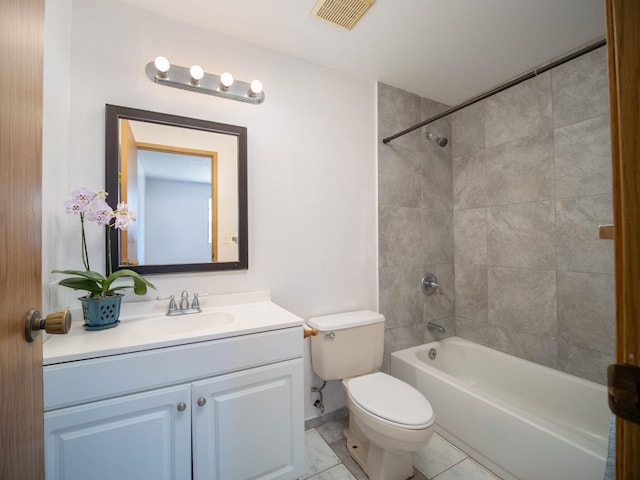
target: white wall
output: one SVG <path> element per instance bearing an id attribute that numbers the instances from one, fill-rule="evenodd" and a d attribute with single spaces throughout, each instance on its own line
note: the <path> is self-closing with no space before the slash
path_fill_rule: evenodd
<path id="1" fill-rule="evenodd" d="M 210 184 L 149 178 L 146 183 L 146 196 L 145 262 L 151 264 L 196 263 L 205 263 L 211 261 L 212 247 L 208 241 L 209 225 L 207 221 L 209 217 L 208 200 L 212 197 Z"/>
<path id="2" fill-rule="evenodd" d="M 249 265 L 248 271 L 150 276 L 157 288 L 148 297 L 165 296 L 182 290 L 220 293 L 270 289 L 275 302 L 305 319 L 315 315 L 365 308 L 377 309 L 376 162 L 376 113 L 375 82 L 351 77 L 211 31 L 181 23 L 113 1 L 71 0 L 71 30 L 64 29 L 69 20 L 69 0 L 47 0 L 44 166 L 45 176 L 43 189 L 45 250 L 43 270 L 45 287 L 56 278 L 47 274 L 52 268 L 81 268 L 78 220 L 63 213 L 62 203 L 72 189 L 82 186 L 92 189 L 104 189 L 104 105 L 108 103 L 248 127 Z M 257 106 L 156 85 L 145 78 L 144 65 L 160 54 L 185 67 L 197 63 L 210 73 L 232 72 L 235 77 L 246 82 L 258 77 L 265 84 L 266 102 Z M 93 269 L 104 268 L 103 231 L 90 225 L 88 239 Z M 44 305 L 54 308 L 76 303 L 74 291 L 44 290 Z M 325 390 L 328 412 L 343 403 L 339 386 L 334 382 Z M 306 389 L 320 381 L 313 377 L 307 358 Z M 306 401 L 306 417 L 316 416 L 316 410 Z M 47 172 L 57 172 L 50 183 Z"/>

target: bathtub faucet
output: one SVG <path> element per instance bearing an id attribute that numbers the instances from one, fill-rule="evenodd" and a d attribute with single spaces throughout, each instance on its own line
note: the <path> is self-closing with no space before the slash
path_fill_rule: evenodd
<path id="1" fill-rule="evenodd" d="M 433 322 L 428 322 L 427 325 L 427 329 L 430 331 L 434 331 L 440 333 L 446 333 L 445 328 L 440 325 Z"/>

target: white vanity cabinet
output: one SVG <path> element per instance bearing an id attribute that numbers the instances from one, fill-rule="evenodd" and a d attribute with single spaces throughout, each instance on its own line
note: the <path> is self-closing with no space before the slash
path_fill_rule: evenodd
<path id="1" fill-rule="evenodd" d="M 166 480 L 191 478 L 191 426 L 190 387 L 185 385 L 136 394 L 53 411 L 45 413 L 45 425 L 46 479 L 81 479 L 102 480 L 125 479 L 151 479 Z"/>
<path id="2" fill-rule="evenodd" d="M 271 365 L 192 383 L 193 413 L 193 479 L 256 479 L 261 478 L 296 479 L 294 460 L 304 455 L 304 439 L 295 434 L 297 430 L 301 430 L 292 417 L 297 400 L 295 382 L 303 378 L 296 378 L 297 367 L 301 367 L 300 360 Z"/>
<path id="3" fill-rule="evenodd" d="M 296 479 L 304 474 L 303 372 L 301 327 L 295 327 L 222 339 L 44 366 L 45 428 L 45 464 L 46 480 L 189 480 Z"/>

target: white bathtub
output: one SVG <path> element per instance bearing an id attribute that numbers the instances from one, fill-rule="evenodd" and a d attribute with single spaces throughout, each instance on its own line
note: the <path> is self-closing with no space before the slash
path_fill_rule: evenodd
<path id="1" fill-rule="evenodd" d="M 609 421 L 606 388 L 601 385 L 496 351 L 457 337 L 447 339 L 393 353 L 391 357 L 391 374 L 420 389 L 433 406 L 436 422 L 436 431 L 504 479 L 539 480 L 602 480 L 605 468 Z M 429 351 L 433 348 L 438 353 L 435 359 L 429 359 Z"/>

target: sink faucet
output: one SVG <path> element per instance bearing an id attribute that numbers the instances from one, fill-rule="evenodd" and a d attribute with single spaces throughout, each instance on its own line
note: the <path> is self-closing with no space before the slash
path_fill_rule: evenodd
<path id="1" fill-rule="evenodd" d="M 184 291 L 182 291 L 180 300 L 179 307 L 176 305 L 175 296 L 173 293 L 170 297 L 170 301 L 168 310 L 166 316 L 175 316 L 189 314 L 199 313 L 202 311 L 199 304 L 198 294 L 194 292 L 194 298 L 190 307 L 189 304 L 189 297 L 188 293 L 185 289 Z"/>
<path id="2" fill-rule="evenodd" d="M 180 310 L 184 310 L 188 308 L 189 308 L 189 302 L 188 297 L 189 297 L 188 293 L 185 289 L 181 294 L 180 306 Z"/>

